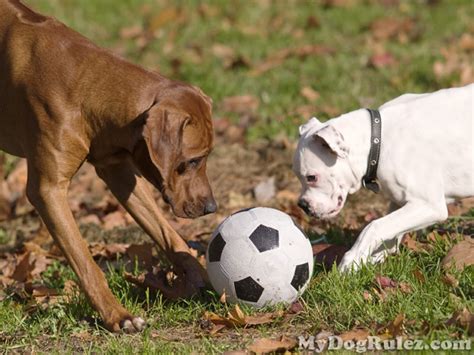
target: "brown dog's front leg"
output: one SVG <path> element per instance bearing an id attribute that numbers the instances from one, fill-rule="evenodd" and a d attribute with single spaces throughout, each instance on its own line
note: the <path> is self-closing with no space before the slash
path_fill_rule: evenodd
<path id="1" fill-rule="evenodd" d="M 58 172 L 50 168 L 39 171 L 33 164 L 28 164 L 28 177 L 27 194 L 30 201 L 36 208 L 54 239 L 58 244 L 79 279 L 82 288 L 93 306 L 97 310 L 104 321 L 106 328 L 116 332 L 122 330 L 130 333 L 144 328 L 145 323 L 141 318 L 133 316 L 122 307 L 110 290 L 104 275 L 91 256 L 86 242 L 81 236 L 67 201 L 67 192 L 69 180 L 60 178 L 55 174 L 51 176 L 45 176 L 51 171 Z"/>
<path id="2" fill-rule="evenodd" d="M 131 159 L 126 159 L 120 163 L 103 167 L 96 167 L 97 173 L 106 183 L 114 195 L 136 221 L 158 245 L 160 249 L 164 251 L 169 259 L 178 269 L 182 269 L 184 275 L 186 279 L 186 291 L 177 293 L 163 285 L 162 290 L 167 297 L 172 298 L 179 296 L 189 296 L 197 292 L 199 288 L 203 287 L 207 278 L 206 272 L 195 258 L 191 255 L 190 250 L 186 243 L 169 224 L 167 220 L 162 215 L 155 201 L 151 190 L 147 182 L 141 175 Z"/>

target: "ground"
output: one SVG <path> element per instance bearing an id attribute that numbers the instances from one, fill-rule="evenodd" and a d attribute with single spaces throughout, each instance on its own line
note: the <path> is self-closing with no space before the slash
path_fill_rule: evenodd
<path id="1" fill-rule="evenodd" d="M 329 260 L 348 248 L 365 224 L 385 213 L 389 203 L 379 196 L 363 190 L 350 198 L 341 215 L 330 221 L 309 220 L 295 205 L 300 187 L 290 168 L 299 125 L 314 114 L 323 119 L 364 106 L 375 107 L 405 92 L 423 92 L 474 82 L 474 7 L 470 1 L 334 0 L 314 1 L 187 1 L 93 0 L 86 2 L 67 0 L 24 1 L 62 21 L 97 42 L 132 61 L 171 77 L 196 84 L 213 98 L 216 146 L 209 163 L 209 175 L 220 207 L 218 213 L 193 221 L 174 218 L 157 193 L 157 198 L 175 228 L 201 256 L 213 229 L 225 216 L 241 208 L 260 205 L 276 207 L 290 214 L 313 240 L 321 240 L 315 251 L 330 247 L 317 255 L 328 257 L 316 265 L 310 287 L 296 305 L 264 309 L 265 314 L 243 307 L 243 312 L 266 323 L 255 327 L 248 320 L 228 321 L 227 313 L 237 314 L 233 306 L 222 303 L 210 289 L 190 300 L 168 301 L 152 290 L 146 291 L 125 279 L 125 271 L 135 275 L 158 262 L 158 255 L 148 247 L 149 239 L 116 203 L 88 165 L 82 167 L 70 190 L 70 205 L 98 263 L 105 269 L 113 292 L 129 310 L 149 320 L 149 327 L 139 335 L 113 335 L 102 329 L 99 319 L 76 288 L 72 271 L 67 267 L 24 195 L 25 163 L 8 156 L 5 165 L 8 176 L 8 191 L 15 206 L 14 215 L 0 226 L 0 348 L 4 351 L 29 352 L 203 352 L 218 353 L 228 350 L 246 350 L 256 339 L 288 337 L 282 348 L 289 348 L 298 336 L 338 334 L 348 339 L 364 339 L 368 334 L 389 337 L 397 335 L 429 341 L 436 339 L 468 339 L 473 330 L 474 268 L 443 267 L 442 260 L 453 246 L 474 236 L 474 212 L 471 199 L 451 206 L 448 222 L 408 236 L 400 254 L 379 265 L 370 265 L 349 276 L 340 274 Z M 213 322 L 218 316 L 228 326 L 220 330 Z M 255 193 L 255 186 L 262 186 L 268 198 Z"/>

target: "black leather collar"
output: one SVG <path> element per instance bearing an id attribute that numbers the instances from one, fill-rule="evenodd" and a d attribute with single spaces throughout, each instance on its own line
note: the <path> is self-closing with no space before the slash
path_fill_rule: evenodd
<path id="1" fill-rule="evenodd" d="M 381 142 L 381 116 L 379 110 L 370 109 L 366 109 L 369 111 L 371 120 L 371 142 L 366 173 L 362 179 L 362 185 L 366 188 L 376 193 L 380 192 L 380 186 L 377 179 L 377 170 L 379 161 Z"/>

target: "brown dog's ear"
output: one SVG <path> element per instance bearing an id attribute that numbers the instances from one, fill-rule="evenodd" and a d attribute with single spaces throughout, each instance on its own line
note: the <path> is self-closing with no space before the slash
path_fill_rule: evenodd
<path id="1" fill-rule="evenodd" d="M 172 167 L 168 165 L 175 161 L 181 149 L 183 133 L 185 127 L 189 119 L 185 114 L 169 110 L 159 105 L 155 105 L 148 110 L 146 114 L 143 132 L 143 137 L 146 143 L 152 163 L 157 167 L 165 179 L 167 174 Z"/>
<path id="2" fill-rule="evenodd" d="M 208 107 L 210 113 L 212 114 L 212 108 L 213 102 L 212 98 L 207 95 L 198 87 L 193 85 L 192 87 L 197 91 L 200 96 L 204 101 Z"/>
<path id="3" fill-rule="evenodd" d="M 328 149 L 329 149 L 339 157 L 342 158 L 346 158 L 349 152 L 349 148 L 346 143 L 342 134 L 331 125 L 327 125 L 313 134 L 313 138 L 316 140 L 323 140 L 323 145 L 327 145 Z"/>

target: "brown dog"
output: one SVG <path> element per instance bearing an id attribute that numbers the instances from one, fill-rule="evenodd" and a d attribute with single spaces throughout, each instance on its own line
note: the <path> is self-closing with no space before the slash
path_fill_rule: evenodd
<path id="1" fill-rule="evenodd" d="M 145 323 L 141 318 L 133 316 L 122 307 L 110 291 L 103 273 L 94 262 L 74 220 L 66 198 L 70 181 L 84 161 L 89 161 L 119 201 L 185 276 L 188 294 L 192 293 L 203 284 L 203 275 L 198 262 L 191 256 L 187 245 L 170 226 L 159 211 L 146 181 L 158 188 L 177 216 L 193 218 L 216 211 L 216 206 L 206 174 L 206 159 L 212 147 L 211 100 L 197 88 L 168 79 L 129 63 L 99 47 L 54 19 L 36 13 L 17 0 L 0 0 L 0 150 L 28 159 L 27 197 L 35 207 L 80 280 L 81 287 L 110 330 L 136 331 L 142 329 Z"/>

